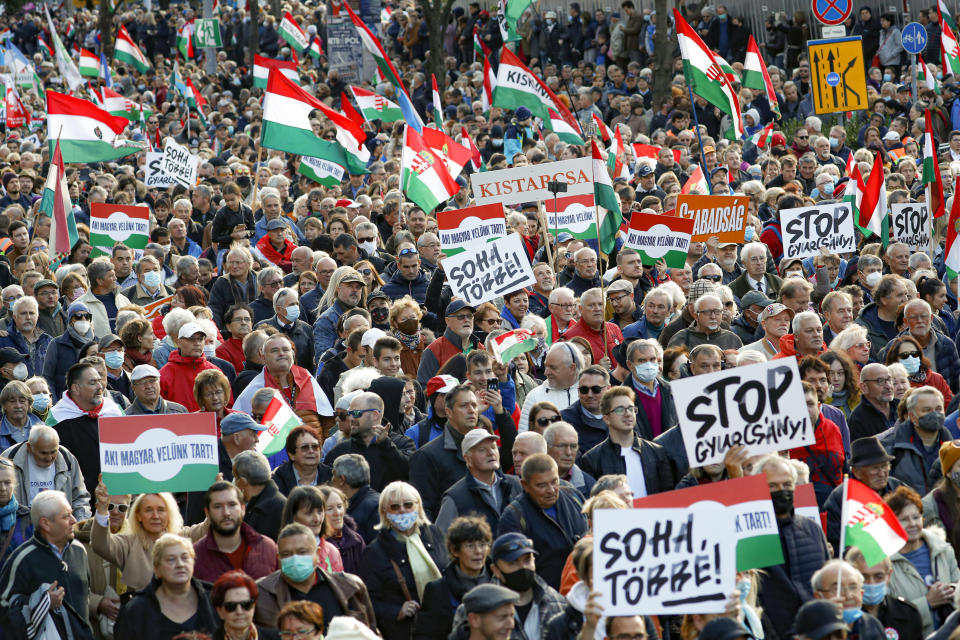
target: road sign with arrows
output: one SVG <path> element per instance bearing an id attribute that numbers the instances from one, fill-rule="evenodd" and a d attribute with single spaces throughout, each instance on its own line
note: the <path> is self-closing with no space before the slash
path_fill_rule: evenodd
<path id="1" fill-rule="evenodd" d="M 811 72 L 811 87 L 815 113 L 822 114 L 868 109 L 863 48 L 860 36 L 825 40 L 808 41 L 808 55 Z"/>

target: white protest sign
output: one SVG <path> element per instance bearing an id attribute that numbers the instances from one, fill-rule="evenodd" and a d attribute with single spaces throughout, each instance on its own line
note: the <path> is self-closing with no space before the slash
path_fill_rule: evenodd
<path id="1" fill-rule="evenodd" d="M 692 468 L 722 462 L 726 450 L 737 445 L 744 445 L 751 455 L 781 451 L 815 443 L 814 429 L 810 422 L 795 357 L 684 378 L 671 382 L 684 445 Z"/>
<path id="2" fill-rule="evenodd" d="M 783 210 L 779 212 L 783 237 L 784 257 L 801 258 L 819 255 L 824 247 L 831 254 L 836 254 L 856 251 L 853 216 L 849 203 L 831 203 L 821 205 Z"/>
<path id="3" fill-rule="evenodd" d="M 167 187 L 176 184 L 176 180 L 162 171 L 164 152 L 147 152 L 144 168 L 144 182 L 147 188 L 162 187 Z"/>
<path id="4" fill-rule="evenodd" d="M 484 244 L 478 243 L 476 248 L 442 259 L 442 263 L 454 296 L 461 298 L 471 306 L 475 306 L 503 295 L 535 284 L 535 278 L 528 258 L 519 235 L 514 232 L 507 236 Z"/>
<path id="5" fill-rule="evenodd" d="M 190 153 L 187 148 L 178 144 L 169 136 L 165 141 L 162 163 L 162 172 L 170 176 L 178 183 L 188 188 L 195 186 L 198 177 L 199 157 Z"/>
<path id="6" fill-rule="evenodd" d="M 930 220 L 928 206 L 924 203 L 898 203 L 891 205 L 891 228 L 895 240 L 908 244 L 912 250 L 926 251 L 930 245 Z"/>
<path id="7" fill-rule="evenodd" d="M 471 173 L 471 183 L 476 205 L 499 202 L 506 206 L 529 202 L 552 200 L 554 195 L 546 188 L 549 182 L 561 182 L 567 184 L 567 191 L 558 193 L 558 197 L 593 194 L 592 158 L 579 158 L 566 161 L 523 166 L 509 169 Z"/>
<path id="8" fill-rule="evenodd" d="M 717 503 L 700 502 L 685 508 L 597 509 L 593 515 L 593 588 L 602 594 L 601 603 L 605 616 L 634 615 L 659 615 L 703 613 L 722 613 L 736 580 L 736 535 L 733 511 Z"/>

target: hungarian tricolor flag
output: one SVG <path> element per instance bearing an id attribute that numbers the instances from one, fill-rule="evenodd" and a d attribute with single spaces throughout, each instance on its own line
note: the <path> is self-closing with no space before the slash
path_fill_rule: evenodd
<path id="1" fill-rule="evenodd" d="M 471 154 L 470 159 L 472 171 L 477 172 L 483 168 L 483 159 L 479 150 L 470 136 L 466 128 L 462 126 L 461 129 L 460 143 L 464 146 L 469 149 Z"/>
<path id="2" fill-rule="evenodd" d="M 484 58 L 483 65 L 483 87 L 481 97 L 481 103 L 484 114 L 488 114 L 493 103 L 493 93 L 497 83 L 496 74 L 493 72 L 489 54 Z"/>
<path id="3" fill-rule="evenodd" d="M 455 141 L 441 130 L 427 127 L 421 133 L 425 144 L 432 150 L 443 158 L 450 174 L 454 179 L 459 175 L 463 167 L 471 158 L 473 154 L 470 149 Z"/>
<path id="4" fill-rule="evenodd" d="M 195 57 L 196 53 L 194 48 L 193 27 L 193 22 L 187 22 L 177 31 L 176 46 L 178 50 L 187 61 Z"/>
<path id="5" fill-rule="evenodd" d="M 43 35 L 38 35 L 38 42 L 42 50 L 51 58 L 53 58 L 55 53 L 53 49 L 46 41 Z"/>
<path id="6" fill-rule="evenodd" d="M 732 127 L 725 132 L 725 136 L 732 140 L 737 140 L 745 136 L 738 96 L 721 67 L 719 62 L 697 34 L 675 8 L 674 16 L 683 62 L 685 81 L 692 91 L 730 117 Z"/>
<path id="7" fill-rule="evenodd" d="M 710 195 L 709 185 L 704 176 L 701 165 L 696 164 L 690 176 L 681 189 L 681 194 L 689 194 Z"/>
<path id="8" fill-rule="evenodd" d="M 860 204 L 858 225 L 866 235 L 875 235 L 880 237 L 887 209 L 886 194 L 884 179 L 883 161 L 879 153 L 876 153 L 874 164 L 867 181 L 863 188 L 863 194 Z"/>
<path id="9" fill-rule="evenodd" d="M 556 95 L 540 78 L 527 68 L 519 57 L 504 46 L 501 51 L 492 105 L 514 111 L 521 106 L 526 106 L 532 114 L 544 120 L 549 120 L 549 109 L 553 109 L 575 130 L 579 132 L 580 128 L 574 116 L 565 105 Z"/>
<path id="10" fill-rule="evenodd" d="M 186 99 L 189 108 L 196 111 L 202 123 L 206 126 L 207 122 L 205 117 L 205 113 L 207 106 L 206 100 L 202 95 L 195 87 L 191 79 L 188 76 L 185 80 L 186 88 Z"/>
<path id="11" fill-rule="evenodd" d="M 88 101 L 52 91 L 47 91 L 47 135 L 51 145 L 59 138 L 64 162 L 69 163 L 75 162 L 80 163 L 114 160 L 140 151 L 139 147 L 125 144 L 118 137 L 130 121 L 125 118 L 112 115 Z"/>
<path id="12" fill-rule="evenodd" d="M 102 108 L 112 115 L 123 117 L 132 122 L 137 122 L 141 120 L 141 112 L 144 108 L 109 88 L 103 87 L 98 96 Z M 150 116 L 152 113 L 148 108 L 144 114 L 145 118 Z"/>
<path id="13" fill-rule="evenodd" d="M 301 53 L 310 46 L 310 41 L 308 36 L 305 31 L 301 28 L 293 17 L 289 12 L 285 12 L 278 30 L 279 34 L 290 46 L 292 51 Z"/>
<path id="14" fill-rule="evenodd" d="M 876 565 L 900 550 L 907 543 L 907 536 L 896 515 L 880 496 L 866 485 L 852 478 L 844 481 L 844 497 L 841 520 L 841 543 L 840 556 L 848 546 L 858 547 L 868 567 Z"/>
<path id="15" fill-rule="evenodd" d="M 544 121 L 544 125 L 559 137 L 560 141 L 570 144 L 581 146 L 585 144 L 584 141 L 577 131 L 572 127 L 553 109 L 548 109 L 549 119 Z"/>
<path id="16" fill-rule="evenodd" d="M 949 25 L 941 22 L 941 51 L 943 68 L 944 74 L 951 73 L 954 75 L 960 75 L 960 45 L 957 40 L 956 36 Z"/>
<path id="17" fill-rule="evenodd" d="M 57 33 L 48 8 L 44 2 L 44 9 L 48 24 L 49 31 L 53 42 L 55 57 L 61 75 L 65 80 L 68 88 L 71 92 L 83 84 L 84 81 L 66 48 Z"/>
<path id="18" fill-rule="evenodd" d="M 114 53 L 114 59 L 128 64 L 132 66 L 140 73 L 146 73 L 151 67 L 149 60 L 146 57 L 139 49 L 132 39 L 124 26 L 120 25 L 116 38 Z"/>
<path id="19" fill-rule="evenodd" d="M 944 0 L 938 0 L 938 4 L 939 22 L 941 25 L 946 23 L 955 34 L 957 30 L 957 25 Z"/>
<path id="20" fill-rule="evenodd" d="M 749 37 L 747 53 L 745 59 L 742 85 L 745 87 L 764 91 L 772 111 L 779 117 L 780 113 L 776 91 L 773 85 L 762 55 L 752 33 Z"/>
<path id="21" fill-rule="evenodd" d="M 274 59 L 258 55 L 254 55 L 254 80 L 253 84 L 255 88 L 267 88 L 269 73 L 271 69 L 276 69 L 289 79 L 295 84 L 299 84 L 299 76 L 294 62 Z"/>
<path id="22" fill-rule="evenodd" d="M 29 127 L 31 122 L 30 111 L 23 104 L 13 84 L 6 87 L 5 104 L 6 126 L 9 131 L 20 127 Z"/>
<path id="23" fill-rule="evenodd" d="M 648 158 L 658 162 L 659 160 L 659 155 L 663 148 L 659 146 L 640 143 L 633 143 L 632 145 L 635 157 L 638 159 L 643 158 Z M 680 162 L 681 158 L 681 151 L 678 149 L 671 149 L 675 162 Z"/>
<path id="24" fill-rule="evenodd" d="M 592 113 L 592 117 L 594 124 L 604 143 L 609 143 L 613 138 L 613 132 L 596 113 Z"/>
<path id="25" fill-rule="evenodd" d="M 773 123 L 769 123 L 765 127 L 748 138 L 748 140 L 754 144 L 759 148 L 764 148 L 771 142 L 773 133 Z"/>
<path id="26" fill-rule="evenodd" d="M 402 111 L 397 104 L 380 95 L 366 89 L 354 86 L 349 87 L 365 120 L 370 121 L 380 120 L 385 124 L 405 120 Z"/>
<path id="27" fill-rule="evenodd" d="M 358 128 L 362 128 L 364 121 L 363 117 L 350 102 L 347 92 L 341 92 L 341 111 L 345 117 L 355 124 Z"/>
<path id="28" fill-rule="evenodd" d="M 405 143 L 402 150 L 401 167 L 401 183 L 403 191 L 407 197 L 428 213 L 457 193 L 460 187 L 451 176 L 443 159 L 428 147 L 422 138 L 412 126 L 407 125 L 405 129 Z"/>
<path id="29" fill-rule="evenodd" d="M 79 60 L 79 70 L 81 75 L 89 77 L 99 77 L 99 60 L 97 56 L 85 49 L 81 48 Z"/>
<path id="30" fill-rule="evenodd" d="M 918 55 L 917 74 L 918 87 L 925 87 L 939 95 L 941 92 L 940 84 L 937 79 L 936 74 L 924 60 L 922 55 Z"/>
<path id="31" fill-rule="evenodd" d="M 49 234 L 51 258 L 57 260 L 68 255 L 79 238 L 69 193 L 69 189 L 65 175 L 65 168 L 60 147 L 59 140 L 55 140 L 53 154 L 39 207 L 39 211 L 51 217 L 51 226 Z"/>
<path id="32" fill-rule="evenodd" d="M 727 79 L 731 84 L 740 83 L 741 81 L 740 77 L 728 62 L 715 50 L 710 50 L 716 60 Z"/>
<path id="33" fill-rule="evenodd" d="M 854 220 L 859 222 L 859 210 L 863 196 L 864 187 L 858 164 L 853 159 L 852 152 L 847 167 L 847 174 L 849 178 L 845 186 L 842 201 L 850 204 L 853 217 Z"/>
<path id="34" fill-rule="evenodd" d="M 282 400 L 275 396 L 266 407 L 261 423 L 267 428 L 259 433 L 256 449 L 266 457 L 270 457 L 284 449 L 287 437 L 292 429 L 302 424 L 301 420 L 291 408 Z"/>
<path id="35" fill-rule="evenodd" d="M 309 47 L 307 51 L 308 55 L 315 59 L 319 59 L 323 54 L 323 49 L 318 36 L 314 36 L 310 43 Z"/>
<path id="36" fill-rule="evenodd" d="M 296 172 L 319 184 L 326 186 L 339 186 L 342 182 L 345 171 L 345 167 L 327 159 L 306 156 L 302 156 Z"/>
<path id="37" fill-rule="evenodd" d="M 598 222 L 598 239 L 600 251 L 607 254 L 611 253 L 615 247 L 617 234 L 623 220 L 619 200 L 613 188 L 602 153 L 597 141 L 591 139 L 592 149 L 592 171 L 593 175 L 595 204 L 597 208 L 597 215 L 601 218 Z"/>
<path id="38" fill-rule="evenodd" d="M 440 96 L 436 79 L 434 74 L 431 74 L 432 84 L 432 94 L 433 118 L 437 128 L 442 128 L 443 121 L 443 117 L 442 113 L 443 109 L 443 105 Z"/>
<path id="39" fill-rule="evenodd" d="M 625 162 L 625 151 L 620 128 L 618 125 L 614 133 L 613 139 L 608 150 L 608 167 L 614 179 L 621 178 L 628 180 L 631 178 L 629 168 Z"/>
<path id="40" fill-rule="evenodd" d="M 354 174 L 368 173 L 366 165 L 370 158 L 370 151 L 365 145 L 366 135 L 362 129 L 361 124 L 353 121 L 343 114 L 329 107 L 321 101 L 316 101 L 316 107 L 336 128 L 336 140 L 343 147 L 349 171 Z"/>
<path id="41" fill-rule="evenodd" d="M 947 272 L 952 279 L 957 278 L 960 273 L 960 175 L 956 179 L 954 194 L 954 200 L 950 211 L 947 229 L 946 245 L 944 251 L 944 261 Z"/>
<path id="42" fill-rule="evenodd" d="M 517 356 L 535 349 L 537 345 L 537 338 L 534 332 L 527 329 L 520 328 L 507 332 L 493 339 L 493 352 L 502 364 L 508 364 L 511 360 Z"/>
<path id="43" fill-rule="evenodd" d="M 922 181 L 928 188 L 928 209 L 935 219 L 945 214 L 943 187 L 937 156 L 937 148 L 933 134 L 931 114 L 928 108 L 925 112 L 925 131 L 923 143 L 923 162 Z"/>

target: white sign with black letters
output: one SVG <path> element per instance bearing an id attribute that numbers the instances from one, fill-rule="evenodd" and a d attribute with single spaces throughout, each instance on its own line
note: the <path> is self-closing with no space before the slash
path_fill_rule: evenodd
<path id="1" fill-rule="evenodd" d="M 683 440 L 691 468 L 722 462 L 727 450 L 736 445 L 744 445 L 751 455 L 781 451 L 815 443 L 814 426 L 810 424 L 796 359 L 785 358 L 727 370 L 678 379 L 671 384 Z"/>
<path id="2" fill-rule="evenodd" d="M 454 296 L 461 298 L 471 306 L 475 306 L 503 295 L 533 285 L 536 281 L 528 258 L 519 235 L 514 232 L 504 237 L 487 243 L 477 243 L 478 247 L 442 259 L 442 263 Z"/>
<path id="3" fill-rule="evenodd" d="M 603 594 L 600 601 L 605 616 L 723 613 L 729 595 L 736 586 L 736 534 L 733 510 L 714 502 L 699 502 L 686 508 L 597 509 L 593 515 L 593 590 Z"/>
<path id="4" fill-rule="evenodd" d="M 819 255 L 824 248 L 831 254 L 851 252 L 856 250 L 852 209 L 849 203 L 832 203 L 784 210 L 779 212 L 782 231 L 784 258 L 803 258 Z"/>
<path id="5" fill-rule="evenodd" d="M 926 251 L 930 246 L 930 219 L 928 207 L 925 203 L 899 203 L 891 205 L 891 225 L 894 239 L 909 245 L 912 250 Z"/>
<path id="6" fill-rule="evenodd" d="M 195 186 L 198 179 L 199 157 L 189 152 L 188 148 L 178 144 L 169 136 L 165 141 L 163 155 L 162 172 L 171 177 L 178 183 L 188 188 Z"/>
<path id="7" fill-rule="evenodd" d="M 147 152 L 144 168 L 144 183 L 147 188 L 161 187 L 164 188 L 176 184 L 174 177 L 168 175 L 163 172 L 163 152 Z"/>

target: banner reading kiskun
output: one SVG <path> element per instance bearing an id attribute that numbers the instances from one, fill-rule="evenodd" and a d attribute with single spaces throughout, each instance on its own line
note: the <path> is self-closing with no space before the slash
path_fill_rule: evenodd
<path id="1" fill-rule="evenodd" d="M 148 241 L 149 231 L 149 208 L 145 206 L 121 205 L 102 203 L 92 203 L 90 215 L 90 242 L 93 248 L 90 256 L 110 255 L 114 245 L 120 242 L 134 250 L 136 260 L 141 257 Z"/>

